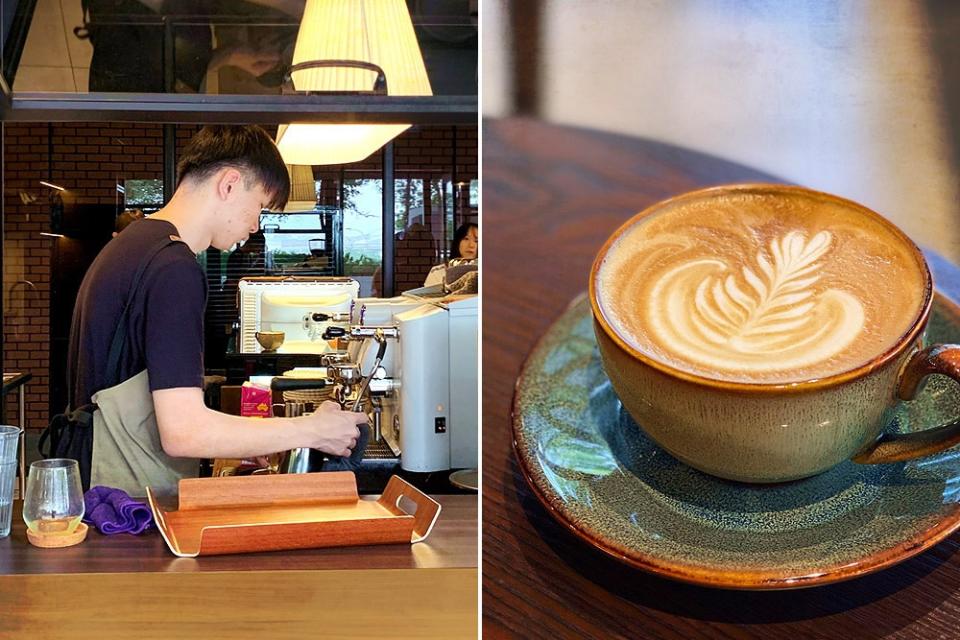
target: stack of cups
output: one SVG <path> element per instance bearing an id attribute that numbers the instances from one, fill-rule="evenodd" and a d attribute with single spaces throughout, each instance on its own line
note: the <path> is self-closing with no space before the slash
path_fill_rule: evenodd
<path id="1" fill-rule="evenodd" d="M 13 426 L 0 425 L 0 537 L 5 537 L 9 535 L 11 528 L 14 491 L 17 467 L 19 445 L 22 428 Z"/>

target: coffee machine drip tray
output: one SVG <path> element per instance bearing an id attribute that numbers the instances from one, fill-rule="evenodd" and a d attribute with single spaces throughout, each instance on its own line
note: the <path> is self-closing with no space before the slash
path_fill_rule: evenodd
<path id="1" fill-rule="evenodd" d="M 396 460 L 398 457 L 385 440 L 375 441 L 371 440 L 367 445 L 364 455 L 364 459 L 391 460 Z"/>

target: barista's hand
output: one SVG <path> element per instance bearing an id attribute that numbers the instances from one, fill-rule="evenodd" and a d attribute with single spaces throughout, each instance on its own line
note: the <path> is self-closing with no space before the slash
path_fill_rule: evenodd
<path id="1" fill-rule="evenodd" d="M 352 449 L 356 446 L 360 433 L 357 425 L 367 423 L 366 413 L 343 411 L 337 403 L 330 401 L 324 401 L 315 413 L 302 419 L 310 424 L 313 439 L 309 446 L 329 454 L 339 456 L 350 456 Z"/>

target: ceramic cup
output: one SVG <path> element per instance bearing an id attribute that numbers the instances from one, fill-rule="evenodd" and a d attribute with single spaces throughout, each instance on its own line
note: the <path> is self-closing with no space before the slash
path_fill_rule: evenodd
<path id="1" fill-rule="evenodd" d="M 591 271 L 589 287 L 595 332 L 604 369 L 624 407 L 647 434 L 674 457 L 701 471 L 730 480 L 763 483 L 786 481 L 818 474 L 849 458 L 860 463 L 886 463 L 924 456 L 960 443 L 960 422 L 907 434 L 883 433 L 898 402 L 913 399 L 925 377 L 936 372 L 960 381 L 960 345 L 923 345 L 922 336 L 931 310 L 933 286 L 929 270 L 917 246 L 888 221 L 863 206 L 835 196 L 786 185 L 731 185 L 693 192 L 654 205 L 625 223 L 602 247 Z M 615 242 L 640 220 L 690 200 L 708 204 L 711 198 L 758 192 L 771 199 L 809 197 L 863 217 L 863 223 L 887 225 L 893 236 L 920 264 L 919 309 L 900 337 L 857 366 L 832 375 L 784 383 L 738 382 L 690 372 L 631 346 L 613 326 L 598 298 L 597 273 Z M 627 251 L 644 251 L 644 246 L 627 247 Z"/>

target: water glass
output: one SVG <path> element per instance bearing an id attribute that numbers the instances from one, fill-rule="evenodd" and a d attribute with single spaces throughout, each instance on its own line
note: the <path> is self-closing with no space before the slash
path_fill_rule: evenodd
<path id="1" fill-rule="evenodd" d="M 68 534 L 73 532 L 79 525 L 85 509 L 79 468 L 77 460 L 60 458 L 37 461 L 30 464 L 23 508 L 23 519 L 30 530 L 36 533 L 53 534 Z"/>
<path id="2" fill-rule="evenodd" d="M 0 537 L 5 537 L 9 535 L 11 527 L 14 491 L 20 438 L 22 429 L 16 426 L 0 425 Z"/>

